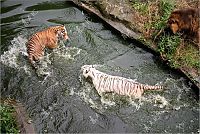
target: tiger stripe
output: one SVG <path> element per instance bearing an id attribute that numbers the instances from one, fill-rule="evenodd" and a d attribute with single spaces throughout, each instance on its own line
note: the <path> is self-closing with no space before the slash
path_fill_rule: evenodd
<path id="1" fill-rule="evenodd" d="M 85 78 L 90 77 L 96 89 L 100 96 L 103 92 L 114 92 L 120 95 L 124 95 L 137 97 L 141 97 L 145 90 L 158 90 L 163 89 L 163 86 L 154 85 L 154 86 L 142 84 L 134 81 L 135 80 L 125 78 L 118 76 L 113 76 L 99 71 L 94 68 L 93 66 L 89 65 L 85 65 L 81 67 L 81 69 Z"/>

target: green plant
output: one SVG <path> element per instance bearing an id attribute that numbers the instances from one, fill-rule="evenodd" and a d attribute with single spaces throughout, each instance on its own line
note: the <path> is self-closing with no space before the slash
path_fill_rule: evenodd
<path id="1" fill-rule="evenodd" d="M 138 11 L 144 15 L 147 14 L 148 10 L 148 3 L 144 3 L 140 2 L 137 0 L 133 1 L 132 0 L 132 5 L 134 9 Z"/>
<path id="2" fill-rule="evenodd" d="M 175 7 L 174 4 L 175 6 L 175 2 L 172 0 L 161 0 L 159 3 L 160 18 L 157 19 L 159 20 L 155 19 L 155 21 L 153 23 L 153 27 L 157 30 L 159 30 L 165 27 L 166 25 L 166 23 L 172 11 Z"/>
<path id="3" fill-rule="evenodd" d="M 172 36 L 168 35 L 164 35 L 162 36 L 161 36 L 159 41 L 158 42 L 158 51 L 163 55 L 166 57 L 170 64 L 170 66 L 176 68 L 181 66 L 183 67 L 185 66 L 199 69 L 200 67 L 199 52 L 194 45 L 187 42 L 186 42 L 185 46 L 183 42 L 181 42 L 181 37 L 178 35 L 174 35 Z"/>
<path id="4" fill-rule="evenodd" d="M 181 58 L 185 63 L 183 64 L 197 68 L 200 68 L 200 63 L 199 59 L 195 59 L 192 54 L 188 53 L 187 55 Z"/>
<path id="5" fill-rule="evenodd" d="M 177 61 L 178 59 L 180 63 L 181 62 L 182 65 L 187 66 L 193 67 L 199 69 L 200 67 L 200 63 L 199 52 L 194 45 L 195 44 L 187 43 L 188 44 L 184 46 L 179 53 L 178 57 L 177 55 Z"/>
<path id="6" fill-rule="evenodd" d="M 178 35 L 172 35 L 174 36 L 167 35 L 163 35 L 160 39 L 158 43 L 158 48 L 159 52 L 163 53 L 170 54 L 170 55 L 175 53 L 177 47 L 180 43 L 180 36 Z"/>
<path id="7" fill-rule="evenodd" d="M 160 6 L 160 10 L 162 13 L 160 14 L 164 15 L 162 17 L 166 19 L 168 18 L 172 11 L 175 7 L 175 1 L 171 0 L 161 0 L 159 6 Z"/>
<path id="8" fill-rule="evenodd" d="M 161 36 L 159 41 L 158 44 L 158 50 L 161 54 L 166 56 L 166 57 L 170 63 L 172 67 L 176 67 L 175 68 L 179 66 L 177 62 L 175 61 L 174 56 L 175 56 L 177 47 L 180 45 L 180 36 L 178 35 L 171 36 L 169 35 L 164 35 L 162 36 Z"/>
<path id="9" fill-rule="evenodd" d="M 1 120 L 0 118 L 1 122 L 0 125 L 1 133 L 17 133 L 19 132 L 17 126 L 17 125 L 12 113 L 14 112 L 14 109 L 11 107 L 7 105 L 4 105 L 0 104 L 0 112 Z"/>

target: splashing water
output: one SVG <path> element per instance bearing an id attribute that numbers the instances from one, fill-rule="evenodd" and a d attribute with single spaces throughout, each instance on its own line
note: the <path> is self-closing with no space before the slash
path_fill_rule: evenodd
<path id="1" fill-rule="evenodd" d="M 19 55 L 23 55 L 26 56 L 28 55 L 27 52 L 25 43 L 27 42 L 27 39 L 22 36 L 17 36 L 19 37 L 15 37 L 11 42 L 12 45 L 8 48 L 9 50 L 4 52 L 2 56 L 1 54 L 1 62 L 6 65 L 13 68 L 19 69 L 21 67 L 19 63 L 20 61 L 20 59 L 18 59 Z M 24 68 L 28 67 L 25 64 Z"/>
<path id="2" fill-rule="evenodd" d="M 27 56 L 28 56 L 27 51 L 26 45 L 27 39 L 22 35 L 15 37 L 11 42 L 12 45 L 8 48 L 8 51 L 6 51 L 1 55 L 1 59 L 0 60 L 3 64 L 15 69 L 19 70 L 22 69 L 28 74 L 31 75 L 31 70 L 33 70 L 29 63 Z M 66 59 L 67 60 L 74 60 L 76 56 L 77 56 L 81 53 L 81 49 L 74 47 L 65 47 L 63 42 L 62 42 L 58 45 L 60 46 L 56 49 L 53 49 L 52 53 L 45 53 L 45 56 L 41 58 L 41 63 L 36 71 L 36 74 L 39 76 L 44 76 L 45 74 L 45 78 L 44 80 L 52 74 L 52 71 L 49 66 L 50 65 L 52 64 L 51 58 L 53 55 L 57 55 L 58 57 L 62 57 Z"/>

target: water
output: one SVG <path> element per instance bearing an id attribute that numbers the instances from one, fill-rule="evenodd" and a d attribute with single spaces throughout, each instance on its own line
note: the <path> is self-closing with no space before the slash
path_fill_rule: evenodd
<path id="1" fill-rule="evenodd" d="M 22 102 L 25 106 L 30 117 L 33 121 L 37 132 L 42 133 L 62 133 L 79 132 L 83 133 L 104 132 L 116 132 L 123 133 L 127 132 L 156 133 L 189 133 L 193 132 L 197 133 L 199 130 L 199 105 L 198 94 L 196 95 L 191 83 L 186 80 L 183 76 L 161 64 L 157 57 L 145 50 L 136 46 L 135 42 L 126 41 L 122 38 L 111 31 L 96 18 L 93 18 L 64 0 L 63 1 L 51 0 L 38 0 L 32 1 L 22 0 L 18 1 L 6 0 L 2 3 L 1 22 L 1 42 L 1 96 L 4 98 L 12 98 Z M 104 94 L 102 98 L 98 95 L 91 83 L 83 78 L 80 71 L 81 65 L 90 64 L 96 65 L 97 69 L 112 75 L 117 75 L 133 79 L 137 79 L 137 81 L 146 84 L 165 84 L 168 88 L 161 92 L 145 92 L 142 98 L 136 100 L 110 93 Z M 61 42 L 59 48 L 52 51 L 47 50 L 40 69 L 36 73 L 31 67 L 28 61 L 25 44 L 29 36 L 35 32 L 49 26 L 63 24 L 66 26 L 70 38 L 70 42 Z M 45 72 L 46 76 L 42 76 Z"/>

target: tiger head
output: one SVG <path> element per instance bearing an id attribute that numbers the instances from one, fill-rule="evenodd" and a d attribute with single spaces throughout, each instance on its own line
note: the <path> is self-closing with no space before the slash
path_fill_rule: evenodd
<path id="1" fill-rule="evenodd" d="M 66 29 L 64 25 L 60 25 L 62 26 L 57 26 L 56 30 L 56 34 L 58 38 L 58 39 L 63 40 L 68 40 L 69 38 L 67 34 L 67 33 Z"/>
<path id="2" fill-rule="evenodd" d="M 92 77 L 92 71 L 95 70 L 97 70 L 91 65 L 85 65 L 81 67 L 81 71 L 83 72 L 83 76 L 86 78 L 88 78 L 88 76 Z"/>

